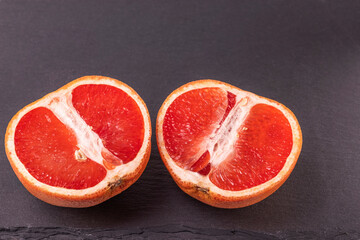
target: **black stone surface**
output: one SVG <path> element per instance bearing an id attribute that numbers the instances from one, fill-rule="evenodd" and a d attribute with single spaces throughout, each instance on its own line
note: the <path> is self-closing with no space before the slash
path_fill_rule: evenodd
<path id="1" fill-rule="evenodd" d="M 55 207 L 42 202 L 28 193 L 15 176 L 6 157 L 3 146 L 0 150 L 0 234 L 0 239 L 17 238 L 60 238 L 89 239 L 104 238 L 157 239 L 166 238 L 275 239 L 300 238 L 359 239 L 360 223 L 360 1 L 278 1 L 199 1 L 103 1 L 67 0 L 17 1 L 0 0 L 0 135 L 4 136 L 7 125 L 13 115 L 24 106 L 71 81 L 85 75 L 104 75 L 126 82 L 140 94 L 148 106 L 154 127 L 157 112 L 167 95 L 176 88 L 192 80 L 211 78 L 227 82 L 246 90 L 277 100 L 293 110 L 302 126 L 304 143 L 298 163 L 289 179 L 277 192 L 262 202 L 242 209 L 226 210 L 210 207 L 189 197 L 178 188 L 166 170 L 159 156 L 154 134 L 152 140 L 152 154 L 144 174 L 129 190 L 98 206 L 86 209 L 72 209 Z"/>

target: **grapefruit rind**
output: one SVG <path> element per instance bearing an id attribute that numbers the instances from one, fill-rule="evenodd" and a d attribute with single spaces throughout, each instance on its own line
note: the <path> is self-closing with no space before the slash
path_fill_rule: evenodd
<path id="1" fill-rule="evenodd" d="M 111 78 L 100 76 L 84 76 L 69 83 L 57 90 L 26 106 L 17 113 L 11 120 L 7 128 L 5 138 L 5 147 L 7 156 L 14 171 L 25 187 L 35 196 L 44 201 L 54 205 L 69 207 L 87 207 L 95 205 L 102 202 L 123 191 L 138 179 L 144 170 L 150 157 L 151 145 L 151 125 L 150 118 L 147 107 L 139 95 L 130 87 L 124 83 Z M 14 136 L 16 127 L 21 118 L 30 111 L 38 107 L 47 107 L 53 99 L 66 95 L 78 86 L 86 84 L 104 84 L 116 87 L 127 93 L 138 105 L 144 119 L 144 136 L 142 145 L 137 155 L 131 162 L 117 166 L 112 169 L 107 171 L 105 178 L 98 184 L 90 188 L 77 190 L 51 186 L 40 182 L 31 175 L 17 156 L 15 151 Z"/>
<path id="2" fill-rule="evenodd" d="M 268 196 L 278 189 L 283 184 L 290 174 L 296 163 L 302 147 L 302 135 L 300 127 L 294 114 L 287 108 L 283 105 L 273 100 L 262 97 L 250 92 L 245 91 L 226 83 L 208 79 L 191 82 L 180 87 L 170 94 L 164 102 L 160 109 L 157 117 L 156 132 L 158 146 L 161 157 L 165 165 L 178 186 L 185 192 L 191 196 L 205 203 L 216 207 L 225 208 L 235 208 L 244 207 L 260 201 Z M 176 98 L 187 91 L 209 87 L 217 87 L 225 90 L 237 95 L 238 99 L 247 98 L 247 104 L 243 106 L 241 115 L 238 119 L 242 122 L 246 117 L 246 115 L 254 105 L 263 103 L 274 107 L 281 111 L 289 121 L 291 127 L 293 139 L 293 145 L 290 154 L 280 172 L 273 178 L 266 182 L 248 189 L 237 191 L 225 190 L 218 187 L 211 182 L 208 176 L 204 176 L 196 172 L 190 170 L 186 170 L 178 166 L 170 156 L 166 149 L 163 134 L 163 124 L 166 112 L 169 107 Z"/>

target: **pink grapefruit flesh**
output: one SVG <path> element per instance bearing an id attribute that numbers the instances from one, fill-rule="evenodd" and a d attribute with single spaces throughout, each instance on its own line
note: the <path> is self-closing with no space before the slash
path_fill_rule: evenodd
<path id="1" fill-rule="evenodd" d="M 99 137 L 107 151 L 102 152 L 104 166 L 86 157 L 80 160 L 75 157 L 79 149 L 77 139 L 73 130 L 61 122 L 51 110 L 45 107 L 38 107 L 25 114 L 21 119 L 16 127 L 15 134 L 15 147 L 17 156 L 31 175 L 41 182 L 56 187 L 61 187 L 69 189 L 85 189 L 94 186 L 104 179 L 107 173 L 106 168 L 111 169 L 118 165 L 128 163 L 135 158 L 141 147 L 144 137 L 144 124 L 141 112 L 137 104 L 127 93 L 113 86 L 97 84 L 85 84 L 73 89 L 71 103 L 79 115 L 86 123 Z"/>
<path id="2" fill-rule="evenodd" d="M 205 143 L 219 134 L 224 134 L 217 131 L 229 116 L 229 112 L 234 108 L 236 101 L 236 94 L 214 87 L 189 90 L 178 96 L 170 105 L 165 115 L 163 125 L 163 132 L 166 150 L 177 165 L 183 168 L 208 176 L 212 183 L 221 189 L 233 191 L 239 191 L 259 185 L 275 177 L 283 167 L 291 151 L 293 144 L 291 127 L 288 120 L 281 111 L 274 107 L 264 104 L 256 104 L 250 110 L 237 131 L 237 136 L 230 152 L 224 152 L 226 158 L 215 166 L 212 164 L 210 150 Z"/>

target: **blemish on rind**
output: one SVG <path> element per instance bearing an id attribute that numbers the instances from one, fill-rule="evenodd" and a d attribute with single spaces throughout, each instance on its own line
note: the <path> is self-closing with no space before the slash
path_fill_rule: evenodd
<path id="1" fill-rule="evenodd" d="M 195 186 L 196 190 L 207 194 L 209 191 L 209 189 L 207 188 L 202 187 L 198 186 Z"/>
<path id="2" fill-rule="evenodd" d="M 108 183 L 108 186 L 110 190 L 114 190 L 115 189 L 119 186 L 123 184 L 123 180 L 121 178 L 113 182 Z"/>

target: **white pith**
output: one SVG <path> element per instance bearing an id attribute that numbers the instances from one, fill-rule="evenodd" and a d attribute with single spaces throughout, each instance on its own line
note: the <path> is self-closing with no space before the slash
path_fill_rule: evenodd
<path id="1" fill-rule="evenodd" d="M 46 191 L 57 194 L 71 196 L 80 196 L 85 197 L 108 187 L 108 184 L 120 179 L 126 175 L 133 173 L 137 169 L 141 163 L 147 148 L 150 138 L 151 127 L 146 107 L 139 96 L 131 89 L 115 80 L 104 77 L 99 79 L 86 79 L 76 82 L 68 87 L 49 94 L 40 100 L 29 105 L 21 110 L 8 128 L 14 130 L 9 132 L 6 144 L 8 152 L 13 160 L 13 163 L 20 173 L 34 185 Z M 85 124 L 84 120 L 79 117 L 71 104 L 71 93 L 74 88 L 86 84 L 104 84 L 116 87 L 127 93 L 138 105 L 142 114 L 144 123 L 144 139 L 141 147 L 138 153 L 134 159 L 128 163 L 117 166 L 111 170 L 107 170 L 107 174 L 101 182 L 94 186 L 86 189 L 76 190 L 50 186 L 39 181 L 32 176 L 18 158 L 16 154 L 14 140 L 15 129 L 18 123 L 23 116 L 30 111 L 38 107 L 45 107 L 50 109 L 58 118 L 75 132 L 78 142 L 78 146 L 83 154 L 102 165 L 101 149 L 105 149 L 98 135 L 92 131 L 90 127 Z M 59 102 L 52 101 L 57 98 Z"/>
<path id="2" fill-rule="evenodd" d="M 246 116 L 248 112 L 243 110 L 249 104 L 248 98 L 246 97 L 239 99 L 236 95 L 236 103 L 227 116 L 224 121 L 219 128 L 214 131 L 209 138 L 207 146 L 210 156 L 210 162 L 213 167 L 215 167 L 225 160 L 229 154 L 233 151 L 233 147 L 237 139 L 238 130 Z"/>
<path id="3" fill-rule="evenodd" d="M 47 103 L 45 101 L 44 103 L 47 108 L 51 110 L 60 121 L 73 130 L 78 142 L 77 146 L 84 155 L 88 158 L 100 164 L 103 164 L 103 158 L 101 154 L 102 152 L 106 152 L 111 155 L 118 160 L 120 165 L 122 162 L 122 160 L 118 158 L 105 148 L 101 139 L 96 133 L 92 131 L 91 127 L 82 119 L 72 104 L 72 96 L 71 92 L 67 92 L 55 99 L 49 99 Z"/>
<path id="4" fill-rule="evenodd" d="M 301 133 L 297 126 L 297 121 L 288 111 L 283 105 L 258 96 L 252 93 L 240 90 L 219 82 L 198 81 L 200 82 L 183 87 L 182 91 L 178 91 L 172 94 L 164 104 L 158 116 L 157 123 L 158 145 L 169 167 L 178 178 L 185 182 L 189 182 L 199 187 L 207 189 L 210 191 L 229 198 L 233 197 L 248 196 L 253 195 L 267 187 L 282 181 L 287 172 L 289 171 L 293 163 L 297 158 L 296 153 L 300 151 L 301 145 L 296 144 L 301 137 Z M 210 181 L 209 175 L 205 176 L 193 171 L 184 169 L 178 166 L 172 159 L 166 149 L 163 134 L 162 124 L 167 110 L 174 100 L 180 95 L 188 91 L 195 89 L 207 88 L 210 87 L 217 87 L 230 92 L 236 95 L 236 103 L 234 107 L 230 112 L 228 116 L 218 131 L 214 132 L 209 139 L 207 145 L 210 155 L 210 160 L 212 167 L 216 167 L 226 158 L 237 138 L 237 130 L 242 124 L 251 108 L 255 105 L 262 103 L 273 106 L 280 110 L 286 117 L 289 121 L 293 135 L 293 146 L 289 156 L 280 172 L 272 179 L 264 183 L 251 188 L 239 191 L 232 191 L 219 188 Z M 233 124 L 231 133 L 225 134 L 224 132 L 229 126 Z M 211 152 L 217 142 L 217 151 Z"/>

